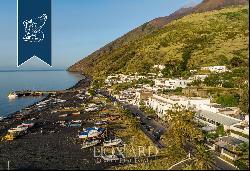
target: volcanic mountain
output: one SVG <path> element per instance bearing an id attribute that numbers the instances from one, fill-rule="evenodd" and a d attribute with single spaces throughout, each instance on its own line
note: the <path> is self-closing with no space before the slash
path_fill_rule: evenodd
<path id="1" fill-rule="evenodd" d="M 225 8 L 232 9 L 228 13 L 236 16 L 240 15 L 241 17 L 242 25 L 241 26 L 234 23 L 236 27 L 240 27 L 249 28 L 244 24 L 249 24 L 245 19 L 246 15 L 248 15 L 248 0 L 203 0 L 201 3 L 195 6 L 187 7 L 183 7 L 170 15 L 165 17 L 160 17 L 146 23 L 138 27 L 119 38 L 115 40 L 89 55 L 70 67 L 68 70 L 74 72 L 81 72 L 85 74 L 97 76 L 110 74 L 116 72 L 129 72 L 140 71 L 154 64 L 161 62 L 165 62 L 171 59 L 173 47 L 169 44 L 177 44 L 174 46 L 180 46 L 174 51 L 180 51 L 175 55 L 183 56 L 181 48 L 183 49 L 187 48 L 192 49 L 191 45 L 188 45 L 187 41 L 183 42 L 179 41 L 179 44 L 168 37 L 164 40 L 160 40 L 159 35 L 162 34 L 169 34 L 168 36 L 173 36 L 173 31 L 183 31 L 172 24 L 182 20 L 182 18 L 190 18 L 190 21 L 196 20 L 202 23 L 206 20 L 206 15 L 213 15 L 217 21 L 214 21 L 215 23 L 211 23 L 211 26 L 221 19 L 226 24 L 230 24 L 237 21 L 232 16 L 225 19 L 223 12 L 219 17 L 216 11 L 220 11 Z M 193 32 L 193 34 L 205 35 L 210 34 L 218 34 L 214 33 L 216 30 L 207 29 L 205 30 L 200 30 L 197 32 Z M 241 45 L 246 43 L 243 35 L 248 36 L 248 31 L 237 28 L 243 32 L 240 33 Z M 237 33 L 229 28 L 234 27 L 233 23 L 231 26 L 224 26 L 228 35 L 232 35 Z M 140 61 L 142 64 L 136 69 L 132 63 Z M 244 55 L 245 51 L 237 47 L 234 51 L 239 51 Z M 194 21 L 189 23 L 191 27 L 184 29 L 192 29 L 193 24 L 198 24 Z M 234 9 L 241 7 L 244 6 L 243 12 Z M 207 39 L 212 39 L 215 41 L 213 37 L 207 36 L 204 40 L 206 43 Z M 204 18 L 204 21 L 198 19 L 202 14 Z M 203 53 L 192 51 L 190 55 L 199 53 Z M 221 56 L 229 56 L 221 52 Z M 234 38 L 238 36 L 236 35 L 230 38 Z M 180 44 L 185 44 L 185 46 L 181 46 Z M 200 40 L 192 40 L 196 42 Z M 197 65 L 204 64 L 205 63 L 200 63 Z M 231 37 L 226 35 L 226 38 Z M 153 50 L 149 51 L 151 47 Z M 186 39 L 192 39 L 191 37 Z"/>

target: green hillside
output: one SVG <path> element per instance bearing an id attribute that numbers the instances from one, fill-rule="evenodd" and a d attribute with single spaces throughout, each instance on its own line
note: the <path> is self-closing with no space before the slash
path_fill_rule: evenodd
<path id="1" fill-rule="evenodd" d="M 216 65 L 226 65 L 234 57 L 238 57 L 245 61 L 245 64 L 248 65 L 248 54 L 249 46 L 248 42 L 249 38 L 248 15 L 249 10 L 248 6 L 238 6 L 210 12 L 199 13 L 186 16 L 181 19 L 173 21 L 165 26 L 165 27 L 134 40 L 124 44 L 118 48 L 114 49 L 111 54 L 104 52 L 98 56 L 98 58 L 87 57 L 69 68 L 70 71 L 81 71 L 85 74 L 88 74 L 94 76 L 103 76 L 115 73 L 124 72 L 122 73 L 145 72 L 149 72 L 154 64 L 172 64 L 178 68 L 178 70 L 186 71 L 190 69 L 195 69 L 201 66 Z"/>

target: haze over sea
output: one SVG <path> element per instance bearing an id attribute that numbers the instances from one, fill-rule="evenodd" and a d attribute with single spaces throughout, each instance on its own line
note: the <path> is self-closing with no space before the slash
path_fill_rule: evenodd
<path id="1" fill-rule="evenodd" d="M 21 109 L 33 104 L 34 103 L 41 100 L 44 97 L 26 97 L 18 98 L 14 100 L 9 100 L 7 96 L 8 96 L 9 92 L 13 91 L 26 90 L 61 90 L 66 89 L 71 87 L 83 78 L 80 74 L 67 72 L 68 71 L 0 71 L 0 116 L 6 116 Z"/>

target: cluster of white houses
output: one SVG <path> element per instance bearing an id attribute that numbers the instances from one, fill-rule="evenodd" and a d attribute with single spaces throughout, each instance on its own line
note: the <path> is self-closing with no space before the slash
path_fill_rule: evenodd
<path id="1" fill-rule="evenodd" d="M 154 84 L 153 86 L 148 84 L 137 84 L 137 88 L 133 87 L 126 90 L 120 91 L 119 94 L 112 94 L 121 102 L 131 104 L 139 107 L 142 103 L 151 108 L 155 111 L 158 117 L 164 120 L 168 114 L 169 110 L 176 110 L 176 107 L 186 109 L 192 110 L 196 112 L 195 120 L 205 125 L 202 129 L 206 131 L 215 131 L 218 125 L 223 125 L 224 129 L 230 131 L 230 135 L 222 137 L 217 138 L 216 142 L 210 147 L 214 149 L 218 147 L 221 154 L 233 160 L 237 159 L 236 153 L 232 152 L 231 147 L 235 148 L 236 146 L 245 142 L 249 143 L 249 123 L 248 114 L 245 118 L 241 118 L 240 112 L 239 108 L 235 107 L 222 107 L 220 104 L 212 103 L 210 98 L 193 97 L 179 96 L 168 96 L 163 94 L 159 94 L 159 90 L 173 90 L 179 87 L 186 88 L 191 82 L 195 80 L 199 80 L 203 81 L 208 75 L 193 75 L 187 79 L 171 79 L 163 78 L 159 77 L 159 74 L 149 73 L 148 76 L 141 76 L 137 74 L 132 75 L 116 74 L 117 75 L 108 76 L 105 82 L 107 85 L 111 85 L 117 83 L 131 82 L 135 80 L 139 80 L 141 78 L 149 79 L 153 80 Z M 208 70 L 211 72 L 215 72 L 219 73 L 228 71 L 225 66 L 210 66 L 208 67 L 201 67 L 201 70 Z M 166 67 L 163 65 L 155 65 L 154 68 L 159 68 L 157 69 L 162 70 Z M 112 93 L 112 89 L 109 89 L 110 93 Z"/>
<path id="2" fill-rule="evenodd" d="M 209 66 L 207 67 L 201 67 L 201 70 L 207 70 L 213 72 L 219 72 L 217 73 L 229 71 L 226 67 L 227 66 Z"/>
<path id="3" fill-rule="evenodd" d="M 225 136 L 217 138 L 215 142 L 209 147 L 214 150 L 216 150 L 225 156 L 233 160 L 237 160 L 237 155 L 232 148 L 235 149 L 239 145 L 243 143 L 249 143 L 249 120 L 248 115 L 244 118 L 239 118 L 240 109 L 236 107 L 229 107 L 225 108 L 220 105 L 215 103 L 211 103 L 211 99 L 207 98 L 196 97 L 174 96 L 169 96 L 162 94 L 157 94 L 151 91 L 139 88 L 140 89 L 129 88 L 131 89 L 125 90 L 120 92 L 120 95 L 116 95 L 116 98 L 121 102 L 135 105 L 139 107 L 142 101 L 147 106 L 155 110 L 158 117 L 164 120 L 164 119 L 168 114 L 169 110 L 176 110 L 176 107 L 193 110 L 196 114 L 195 120 L 206 125 L 201 129 L 206 131 L 211 132 L 215 131 L 218 125 L 223 125 L 225 131 L 230 131 L 230 135 Z"/>

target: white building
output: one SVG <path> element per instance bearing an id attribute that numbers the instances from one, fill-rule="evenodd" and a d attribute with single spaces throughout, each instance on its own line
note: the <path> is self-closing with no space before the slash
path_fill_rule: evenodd
<path id="1" fill-rule="evenodd" d="M 157 68 L 161 70 L 162 70 L 166 67 L 163 65 L 154 65 L 153 68 Z"/>
<path id="2" fill-rule="evenodd" d="M 190 81 L 197 80 L 205 81 L 203 80 L 209 76 L 206 74 L 202 74 L 204 75 L 196 75 L 189 77 L 188 81 L 189 80 L 192 80 Z"/>
<path id="3" fill-rule="evenodd" d="M 141 78 L 146 78 L 145 76 L 141 76 L 136 74 L 134 75 L 127 75 L 121 74 L 117 74 L 115 75 L 111 75 L 106 78 L 105 81 L 106 84 L 119 83 L 131 82 L 135 80 L 139 80 Z"/>
<path id="4" fill-rule="evenodd" d="M 200 98 L 194 97 L 188 98 L 184 96 L 160 96 L 156 94 L 153 94 L 153 96 L 147 100 L 146 105 L 150 107 L 156 111 L 157 115 L 161 118 L 162 118 L 166 115 L 168 110 L 172 110 L 175 106 L 177 106 L 188 109 L 188 108 L 198 111 L 196 110 L 200 110 L 201 106 L 205 105 L 203 104 L 208 104 L 210 103 L 210 99 Z"/>
<path id="5" fill-rule="evenodd" d="M 188 83 L 190 82 L 189 80 L 175 79 L 171 79 L 159 78 L 154 80 L 155 84 L 155 86 L 156 86 L 162 89 L 166 89 L 173 90 L 179 87 L 184 88 L 186 88 Z"/>
<path id="6" fill-rule="evenodd" d="M 207 67 L 201 67 L 201 70 L 208 70 L 212 72 L 224 72 L 228 71 L 226 67 L 227 66 L 209 66 Z"/>

